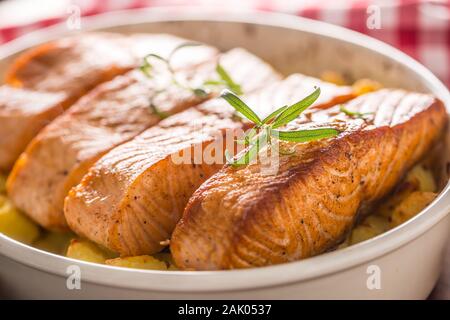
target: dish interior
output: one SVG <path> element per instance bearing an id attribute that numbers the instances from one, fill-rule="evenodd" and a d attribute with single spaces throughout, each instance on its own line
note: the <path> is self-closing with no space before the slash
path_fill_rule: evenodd
<path id="1" fill-rule="evenodd" d="M 245 48 L 268 62 L 285 75 L 297 72 L 321 78 L 325 72 L 332 70 L 350 84 L 359 79 L 368 78 L 379 82 L 386 87 L 393 87 L 422 92 L 430 92 L 430 84 L 406 66 L 388 57 L 364 47 L 327 36 L 299 30 L 250 23 L 207 21 L 171 21 L 167 22 L 139 23 L 123 26 L 104 27 L 100 31 L 109 31 L 127 34 L 134 33 L 168 33 L 214 45 L 224 51 L 237 47 Z M 404 205 L 404 215 L 410 218 L 427 206 L 447 184 L 448 176 L 445 171 L 446 159 L 442 159 L 441 155 L 449 153 L 438 149 L 439 156 L 431 156 L 411 170 L 396 192 L 387 200 L 388 204 L 381 208 L 379 214 L 360 220 L 360 224 L 341 246 L 341 248 L 372 238 L 406 221 L 407 219 L 392 222 L 392 215 L 398 208 L 400 202 L 415 192 L 422 193 Z M 4 196 L 0 196 L 2 213 L 13 212 L 13 216 L 18 216 L 17 223 L 20 229 L 17 236 L 11 231 L 12 237 L 40 249 L 86 261 L 98 263 L 104 263 L 106 259 L 115 259 L 116 255 L 83 240 L 73 240 L 67 253 L 69 241 L 76 237 L 72 234 L 59 234 L 46 232 L 33 225 L 11 207 Z M 164 252 L 151 257 L 135 258 L 134 260 L 120 261 L 112 266 L 150 269 L 155 270 L 175 270 L 169 254 Z M 6 68 L 19 52 L 0 60 L 0 75 Z M 4 181 L 0 181 L 0 193 L 4 191 Z M 439 148 L 448 148 L 445 144 Z"/>

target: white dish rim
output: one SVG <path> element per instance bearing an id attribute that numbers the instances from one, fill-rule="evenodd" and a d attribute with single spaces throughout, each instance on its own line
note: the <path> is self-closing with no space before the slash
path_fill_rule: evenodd
<path id="1" fill-rule="evenodd" d="M 344 249 L 331 252 L 307 259 L 278 265 L 249 269 L 221 271 L 163 271 L 128 269 L 90 263 L 71 259 L 37 249 L 14 240 L 0 233 L 0 253 L 15 261 L 36 269 L 66 277 L 66 267 L 75 264 L 81 266 L 83 273 L 82 281 L 120 288 L 177 292 L 206 292 L 251 289 L 274 286 L 308 280 L 339 272 L 369 262 L 401 247 L 417 238 L 447 216 L 450 210 L 450 182 L 429 207 L 406 223 L 372 239 Z M 205 8 L 200 11 L 195 7 L 136 9 L 111 12 L 91 17 L 83 18 L 83 31 L 94 30 L 123 25 L 171 21 L 203 21 L 247 23 L 294 29 L 332 38 L 366 48 L 385 56 L 406 67 L 423 79 L 430 90 L 437 94 L 447 107 L 450 106 L 450 94 L 447 88 L 425 67 L 407 55 L 385 43 L 354 31 L 326 23 L 290 15 L 257 11 L 223 12 L 218 17 L 211 14 L 217 12 L 215 8 Z M 29 47 L 64 35 L 68 32 L 63 23 L 29 33 L 0 47 L 0 60 Z M 118 23 L 118 21 L 134 21 L 131 23 Z"/>

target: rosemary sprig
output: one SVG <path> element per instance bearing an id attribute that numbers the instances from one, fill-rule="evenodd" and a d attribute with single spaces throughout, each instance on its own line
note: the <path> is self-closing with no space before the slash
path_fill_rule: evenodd
<path id="1" fill-rule="evenodd" d="M 227 87 L 236 94 L 238 95 L 242 95 L 243 93 L 240 85 L 235 82 L 234 81 L 228 73 L 219 62 L 216 66 L 216 72 L 220 78 L 222 80 L 215 84 L 218 85 Z M 211 81 L 205 81 L 206 86 L 207 85 L 211 85 Z"/>
<path id="2" fill-rule="evenodd" d="M 215 69 L 219 80 L 205 80 L 202 85 L 197 87 L 193 87 L 188 83 L 183 83 L 176 77 L 176 73 L 172 64 L 172 60 L 175 54 L 180 50 L 184 48 L 203 45 L 201 43 L 191 42 L 186 42 L 179 45 L 173 49 L 166 59 L 158 54 L 151 53 L 144 57 L 143 62 L 140 67 L 140 69 L 147 77 L 152 78 L 154 77 L 154 66 L 150 60 L 155 59 L 161 61 L 165 64 L 170 75 L 171 82 L 178 87 L 191 91 L 195 96 L 203 98 L 214 92 L 220 92 L 222 89 L 227 88 L 235 93 L 239 95 L 242 94 L 242 89 L 240 85 L 236 83 L 222 65 L 218 62 Z M 151 102 L 151 108 L 157 110 L 157 108 L 153 102 L 154 96 Z"/>
<path id="3" fill-rule="evenodd" d="M 158 107 L 151 101 L 150 104 L 150 108 L 154 114 L 158 116 L 160 119 L 164 119 L 168 117 L 170 115 L 162 111 L 160 111 Z"/>
<path id="4" fill-rule="evenodd" d="M 310 129 L 291 131 L 281 131 L 276 129 L 289 123 L 300 115 L 304 111 L 316 101 L 320 94 L 320 88 L 316 88 L 311 94 L 294 104 L 284 106 L 276 110 L 265 118 L 262 121 L 257 114 L 235 94 L 228 90 L 223 90 L 221 97 L 225 99 L 232 107 L 244 117 L 256 125 L 247 132 L 243 139 L 237 142 L 243 144 L 247 147 L 241 154 L 236 157 L 232 158 L 227 150 L 226 152 L 227 162 L 234 167 L 249 164 L 257 155 L 263 146 L 272 144 L 272 139 L 295 142 L 304 142 L 328 138 L 336 135 L 340 132 L 333 128 L 324 128 Z"/>
<path id="5" fill-rule="evenodd" d="M 375 113 L 372 112 L 367 112 L 363 113 L 355 111 L 351 111 L 347 109 L 344 105 L 340 105 L 340 111 L 349 116 L 357 118 L 366 119 L 366 115 L 367 116 Z"/>
<path id="6" fill-rule="evenodd" d="M 332 128 L 321 128 L 317 129 L 313 129 L 294 131 L 281 131 L 271 130 L 279 140 L 283 140 L 297 142 L 304 142 L 321 139 L 330 137 L 334 136 L 338 133 L 336 129 Z"/>

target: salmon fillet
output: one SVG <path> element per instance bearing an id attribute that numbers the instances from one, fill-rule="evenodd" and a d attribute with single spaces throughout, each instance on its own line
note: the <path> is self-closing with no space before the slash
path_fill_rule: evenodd
<path id="1" fill-rule="evenodd" d="M 70 228 L 78 234 L 119 253 L 123 256 L 149 254 L 157 252 L 167 245 L 164 241 L 170 238 L 172 232 L 181 215 L 190 196 L 207 178 L 219 170 L 223 165 L 224 134 L 251 127 L 249 123 L 245 123 L 233 116 L 233 109 L 222 99 L 215 99 L 162 121 L 157 126 L 147 130 L 132 140 L 112 150 L 99 160 L 77 186 L 71 190 L 65 202 L 65 215 Z M 265 87 L 261 90 L 246 96 L 245 100 L 257 109 L 261 116 L 266 115 L 272 111 L 273 106 L 279 106 L 299 100 L 312 92 L 314 86 L 320 85 L 324 93 L 316 103 L 316 107 L 322 107 L 351 96 L 351 88 L 334 86 L 313 78 L 294 74 L 285 80 Z M 226 139 L 227 143 L 231 143 L 228 148 L 233 147 L 233 139 Z M 213 156 L 205 158 L 202 150 Z M 219 152 L 211 151 L 214 145 Z M 256 68 L 251 68 L 254 76 Z M 189 161 L 180 161 L 181 157 Z"/>
<path id="2" fill-rule="evenodd" d="M 11 66 L 6 72 L 5 83 L 17 87 L 48 92 L 57 92 L 64 91 L 72 103 L 100 83 L 110 80 L 117 75 L 122 74 L 140 65 L 143 57 L 149 53 L 154 53 L 165 57 L 177 46 L 190 40 L 166 34 L 144 34 L 124 35 L 109 33 L 85 33 L 79 36 L 64 38 L 47 43 L 27 51 L 14 60 Z M 218 50 L 207 45 L 183 49 L 179 54 L 175 55 L 172 64 L 176 68 L 186 64 L 186 55 L 191 56 L 190 64 L 199 64 L 207 61 L 218 54 Z"/>
<path id="3" fill-rule="evenodd" d="M 67 228 L 63 212 L 63 202 L 69 190 L 78 183 L 87 171 L 101 156 L 114 147 L 127 141 L 160 121 L 161 117 L 153 111 L 150 105 L 155 104 L 161 113 L 173 114 L 204 101 L 207 97 L 196 96 L 191 90 L 182 88 L 172 83 L 170 77 L 163 92 L 160 92 L 160 82 L 169 72 L 161 65 L 162 71 L 150 79 L 137 70 L 101 85 L 85 96 L 67 112 L 49 125 L 35 138 L 17 161 L 7 182 L 8 194 L 16 206 L 21 209 L 42 226 L 51 229 L 63 229 Z M 237 81 L 243 81 L 252 72 L 260 75 L 259 82 L 252 83 L 255 87 L 279 78 L 272 68 L 244 50 L 237 49 L 220 56 L 221 64 L 230 71 L 231 76 Z M 189 67 L 191 53 L 180 52 L 178 56 L 184 56 L 185 61 L 183 69 L 179 69 L 177 74 L 201 82 L 215 77 L 217 57 L 203 64 Z M 236 59 L 244 63 L 246 72 L 233 72 Z M 242 90 L 253 90 L 252 86 L 245 85 Z M 158 64 L 154 61 L 154 69 L 158 68 Z"/>
<path id="4" fill-rule="evenodd" d="M 16 160 L 34 136 L 52 119 L 53 119 L 63 111 L 63 103 L 66 98 L 65 93 L 48 93 L 32 91 L 25 89 L 14 88 L 9 86 L 0 86 L 0 171 L 7 172 L 13 165 Z"/>
<path id="5" fill-rule="evenodd" d="M 197 190 L 190 200 L 172 236 L 170 248 L 177 266 L 183 269 L 206 270 L 246 268 L 289 262 L 319 254 L 335 247 L 351 228 L 360 209 L 374 202 L 390 192 L 405 172 L 421 158 L 439 138 L 446 124 L 447 116 L 443 104 L 433 96 L 396 90 L 383 90 L 364 95 L 346 103 L 346 110 L 373 113 L 366 115 L 367 121 L 340 111 L 338 106 L 312 115 L 312 123 L 298 122 L 290 125 L 290 129 L 310 128 L 324 126 L 332 126 L 342 131 L 337 137 L 317 141 L 302 143 L 288 143 L 296 152 L 292 155 L 281 155 L 279 171 L 276 175 L 263 175 L 257 163 L 235 169 L 227 165 L 214 175 Z"/>
<path id="6" fill-rule="evenodd" d="M 73 102 L 99 83 L 106 81 L 133 68 L 137 61 L 135 56 L 126 44 L 127 38 L 120 35 L 104 33 L 93 33 L 80 36 L 70 37 L 57 40 L 38 46 L 19 55 L 8 69 L 5 76 L 5 83 L 12 86 L 21 88 L 47 92 L 55 92 L 66 91 L 68 103 Z"/>
<path id="7" fill-rule="evenodd" d="M 143 56 L 150 51 L 165 56 L 174 48 L 187 40 L 167 35 L 159 34 L 122 36 L 118 34 L 98 33 L 93 33 L 58 40 L 39 46 L 20 55 L 13 63 L 6 75 L 6 86 L 1 87 L 0 108 L 0 129 L 6 133 L 0 136 L 0 170 L 5 171 L 10 170 L 14 162 L 32 139 L 43 127 L 61 114 L 79 98 L 99 84 L 128 71 L 140 64 Z M 207 46 L 192 48 L 185 48 L 184 54 L 192 54 L 192 61 L 198 64 L 209 60 L 218 54 L 217 49 Z M 174 57 L 173 65 L 178 66 L 183 62 L 183 54 Z"/>

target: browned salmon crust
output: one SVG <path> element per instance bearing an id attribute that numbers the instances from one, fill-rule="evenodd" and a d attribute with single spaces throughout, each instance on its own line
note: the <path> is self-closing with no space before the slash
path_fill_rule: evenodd
<path id="1" fill-rule="evenodd" d="M 3 86 L 0 90 L 0 133 L 6 132 L 0 135 L 0 170 L 5 171 L 10 170 L 14 162 L 32 139 L 40 130 L 68 108 L 79 98 L 99 84 L 126 72 L 139 65 L 145 53 L 152 52 L 159 54 L 166 55 L 177 45 L 187 40 L 163 34 L 135 35 L 123 36 L 118 34 L 100 33 L 93 33 L 58 40 L 39 46 L 20 55 L 13 63 L 7 72 L 6 81 L 9 85 Z M 194 55 L 193 61 L 197 63 L 206 61 L 219 54 L 215 48 L 204 46 L 201 50 L 191 48 L 187 50 Z M 177 54 L 172 63 L 179 66 L 183 59 Z"/>
<path id="2" fill-rule="evenodd" d="M 6 85 L 2 86 L 0 94 L 0 142 L 0 170 L 7 171 L 11 169 L 15 161 L 35 135 L 47 124 L 61 114 L 81 96 L 97 85 L 129 70 L 136 64 L 137 59 L 124 43 L 126 38 L 122 36 L 103 33 L 61 39 L 44 44 L 23 53 L 16 58 L 6 73 L 5 81 Z M 101 59 L 95 57 L 101 55 Z"/>
<path id="3" fill-rule="evenodd" d="M 112 150 L 96 163 L 78 186 L 71 190 L 65 202 L 65 215 L 70 228 L 78 234 L 119 253 L 123 256 L 149 254 L 160 251 L 166 244 L 161 243 L 169 238 L 190 196 L 206 179 L 221 168 L 224 162 L 223 155 L 224 143 L 222 139 L 226 131 L 247 128 L 249 125 L 235 119 L 232 108 L 222 99 L 214 99 L 163 121 L 157 126 L 149 129 L 132 140 Z M 335 101 L 340 101 L 351 95 L 351 88 L 334 86 L 315 79 L 299 75 L 294 75 L 283 81 L 267 86 L 263 89 L 245 98 L 250 105 L 255 106 L 262 117 L 272 111 L 273 106 L 279 106 L 297 101 L 312 92 L 314 86 L 320 86 L 324 93 L 316 104 L 317 107 L 329 105 Z M 206 151 L 218 142 L 217 149 L 223 153 L 210 159 L 203 158 L 204 153 L 196 153 L 196 150 Z M 189 161 L 178 163 L 176 156 L 187 155 Z M 261 73 L 252 67 L 253 75 Z"/>
<path id="4" fill-rule="evenodd" d="M 112 33 L 85 33 L 81 35 L 64 38 L 44 44 L 23 53 L 16 58 L 6 73 L 5 83 L 11 86 L 46 92 L 59 92 L 64 91 L 72 103 L 100 83 L 107 81 L 140 65 L 143 57 L 149 53 L 153 53 L 162 56 L 168 56 L 175 47 L 190 40 L 166 34 L 140 34 L 124 35 Z M 196 65 L 208 61 L 213 57 L 217 56 L 218 52 L 216 48 L 207 45 L 183 49 L 181 54 L 175 54 L 171 64 L 177 69 L 186 66 L 186 55 L 190 56 L 190 65 Z"/>
<path id="5" fill-rule="evenodd" d="M 128 73 L 98 87 L 85 96 L 66 113 L 47 126 L 32 142 L 16 163 L 7 183 L 8 194 L 16 206 L 21 209 L 42 226 L 51 229 L 67 229 L 63 211 L 64 199 L 70 189 L 78 183 L 87 171 L 101 156 L 114 147 L 127 141 L 160 121 L 161 117 L 152 112 L 151 104 L 156 106 L 162 114 L 173 114 L 204 101 L 207 97 L 196 96 L 191 90 L 182 88 L 174 84 L 168 79 L 163 92 L 160 92 L 161 81 L 167 74 L 167 70 L 161 65 L 161 73 L 150 79 L 137 70 Z M 261 65 L 259 83 L 254 81 L 253 86 L 259 86 L 278 77 L 271 67 L 261 62 L 258 58 L 243 50 L 235 50 L 220 56 L 221 63 L 237 81 L 242 80 L 241 75 L 233 72 L 230 63 L 234 64 L 237 59 L 253 68 L 244 67 L 247 71 L 246 77 L 255 70 L 255 60 Z M 203 82 L 214 77 L 218 55 L 201 65 L 191 65 L 191 51 L 178 53 L 178 59 L 184 58 L 185 62 L 177 71 L 178 77 L 183 75 L 196 81 Z M 197 52 L 210 49 L 202 46 L 197 48 Z M 243 89 L 255 89 L 248 85 Z M 157 68 L 158 60 L 152 63 Z"/>
<path id="6" fill-rule="evenodd" d="M 356 98 L 346 105 L 347 110 L 362 112 L 375 112 L 365 120 L 340 112 L 338 107 L 313 114 L 311 124 L 293 124 L 292 128 L 302 128 L 326 125 L 339 128 L 343 132 L 336 137 L 308 143 L 288 143 L 296 149 L 294 155 L 280 157 L 280 166 L 277 175 L 262 175 L 259 163 L 236 169 L 227 166 L 204 183 L 190 199 L 185 211 L 172 236 L 170 248 L 177 266 L 183 269 L 208 270 L 256 267 L 292 261 L 316 255 L 336 246 L 353 224 L 360 208 L 377 200 L 389 193 L 405 172 L 421 158 L 439 138 L 443 131 L 447 120 L 446 110 L 440 101 L 429 95 L 405 92 L 400 90 L 383 90 Z"/>
<path id="7" fill-rule="evenodd" d="M 111 79 L 115 76 L 132 69 L 137 64 L 137 58 L 126 44 L 129 40 L 125 37 L 117 34 L 101 33 L 93 33 L 79 36 L 64 38 L 47 43 L 27 51 L 15 59 L 6 73 L 5 83 L 12 86 L 31 90 L 47 92 L 66 92 L 67 98 L 66 106 L 70 104 L 100 83 Z"/>
<path id="8" fill-rule="evenodd" d="M 32 139 L 49 121 L 63 112 L 63 103 L 66 98 L 65 93 L 47 93 L 31 91 L 26 89 L 20 89 L 7 86 L 0 86 L 0 171 L 5 172 L 9 171 L 16 160 Z"/>

